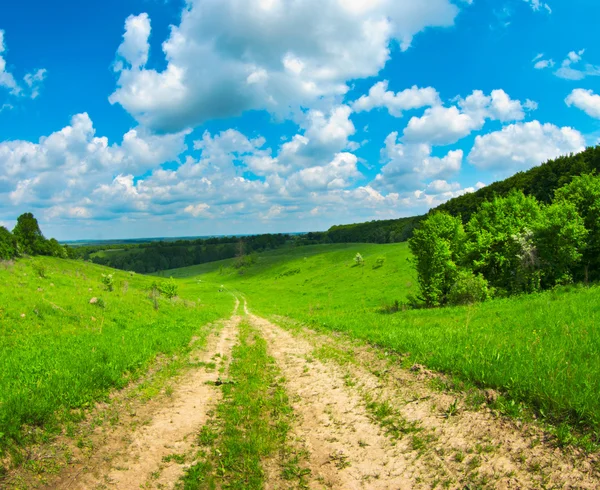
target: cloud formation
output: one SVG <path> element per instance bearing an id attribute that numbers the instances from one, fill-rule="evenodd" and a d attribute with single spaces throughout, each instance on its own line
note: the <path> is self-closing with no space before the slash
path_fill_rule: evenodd
<path id="1" fill-rule="evenodd" d="M 402 50 L 408 49 L 414 36 L 428 27 L 452 26 L 459 9 L 451 0 L 431 0 L 425 3 L 408 0 L 389 0 L 341 2 L 337 0 L 309 0 L 301 2 L 286 0 L 189 0 L 178 26 L 173 26 L 169 37 L 162 46 L 167 65 L 163 71 L 146 68 L 149 50 L 150 21 L 147 15 L 131 16 L 126 21 L 124 39 L 117 52 L 115 67 L 119 75 L 116 91 L 109 98 L 111 103 L 121 105 L 141 123 L 153 129 L 164 131 L 177 131 L 211 119 L 235 116 L 249 109 L 263 109 L 284 116 L 303 107 L 310 107 L 322 98 L 339 98 L 347 94 L 349 80 L 374 76 L 383 68 L 390 56 L 390 43 L 397 40 Z"/>

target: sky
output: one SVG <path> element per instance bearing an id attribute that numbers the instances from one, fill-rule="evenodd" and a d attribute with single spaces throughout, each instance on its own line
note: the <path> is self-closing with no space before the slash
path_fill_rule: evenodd
<path id="1" fill-rule="evenodd" d="M 443 202 L 552 159 L 600 143 L 600 47 L 597 36 L 598 0 L 375 0 L 104 0 L 0 1 L 0 226 L 12 227 L 21 212 L 34 212 L 47 236 L 62 240 L 221 235 L 326 230 L 330 225 L 419 215 Z"/>

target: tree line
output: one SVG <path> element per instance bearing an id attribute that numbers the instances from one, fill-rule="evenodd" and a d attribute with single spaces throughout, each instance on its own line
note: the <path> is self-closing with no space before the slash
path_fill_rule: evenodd
<path id="1" fill-rule="evenodd" d="M 514 188 L 504 197 L 496 197 L 489 201 L 483 201 L 465 224 L 461 215 L 453 215 L 444 210 L 436 210 L 423 220 L 409 242 L 418 276 L 420 296 L 411 300 L 429 307 L 470 303 L 487 299 L 493 296 L 506 296 L 537 291 L 575 282 L 596 281 L 600 279 L 600 178 L 593 173 L 569 178 L 569 183 L 555 190 L 549 203 Z"/>

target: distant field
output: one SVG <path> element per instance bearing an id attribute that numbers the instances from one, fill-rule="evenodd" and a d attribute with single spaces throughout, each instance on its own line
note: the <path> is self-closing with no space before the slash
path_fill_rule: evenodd
<path id="1" fill-rule="evenodd" d="M 151 298 L 150 293 L 153 278 L 121 272 L 84 262 L 39 257 L 0 264 L 0 406 L 0 460 L 4 450 L 12 444 L 21 443 L 31 427 L 51 429 L 57 421 L 79 416 L 77 411 L 106 396 L 111 388 L 123 386 L 143 372 L 158 354 L 174 354 L 186 349 L 193 335 L 202 342 L 209 330 L 202 327 L 217 319 L 230 315 L 233 308 L 232 295 L 220 293 L 215 285 L 192 283 L 179 285 L 179 299 Z M 110 293 L 101 282 L 102 273 L 114 275 L 114 290 Z M 96 298 L 96 303 L 90 304 L 90 298 Z"/>
<path id="2" fill-rule="evenodd" d="M 400 353 L 410 353 L 410 361 L 425 364 L 431 368 L 454 374 L 479 385 L 504 390 L 511 399 L 525 401 L 550 420 L 571 422 L 600 429 L 600 288 L 568 288 L 527 296 L 496 300 L 475 306 L 399 312 L 392 314 L 382 313 L 382 306 L 390 306 L 394 300 L 402 301 L 417 290 L 415 275 L 409 262 L 410 254 L 406 244 L 377 245 L 350 244 L 344 245 L 301 247 L 258 255 L 257 264 L 241 270 L 233 269 L 231 260 L 166 272 L 165 274 L 202 281 L 219 282 L 246 295 L 251 309 L 263 315 L 284 315 L 306 323 L 340 331 Z M 365 266 L 355 266 L 352 260 L 357 251 L 365 258 Z M 381 268 L 373 268 L 378 257 L 386 258 Z"/>

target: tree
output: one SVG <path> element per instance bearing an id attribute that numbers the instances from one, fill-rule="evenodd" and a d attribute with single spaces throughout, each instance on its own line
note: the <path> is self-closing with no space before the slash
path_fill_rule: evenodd
<path id="1" fill-rule="evenodd" d="M 534 227 L 534 240 L 541 269 L 543 286 L 544 288 L 572 282 L 574 272 L 579 264 L 582 257 L 581 250 L 585 248 L 588 234 L 583 218 L 579 214 L 575 205 L 568 201 L 560 201 L 544 208 L 543 207 L 541 219 Z"/>
<path id="2" fill-rule="evenodd" d="M 17 247 L 15 237 L 4 227 L 0 226 L 0 259 L 5 260 L 9 260 L 13 258 L 17 255 Z"/>
<path id="3" fill-rule="evenodd" d="M 524 291 L 530 291 L 535 283 L 530 276 L 536 270 L 523 268 L 523 257 L 524 245 L 534 224 L 539 220 L 541 211 L 539 204 L 533 196 L 526 196 L 520 191 L 513 191 L 505 198 L 496 198 L 490 202 L 484 202 L 479 209 L 471 218 L 466 227 L 467 237 L 465 264 L 470 265 L 475 273 L 481 273 L 492 286 L 508 294 Z"/>
<path id="4" fill-rule="evenodd" d="M 34 255 L 46 255 L 47 253 L 46 241 L 40 229 L 37 221 L 32 213 L 25 213 L 18 217 L 16 226 L 13 231 L 13 234 L 17 242 L 19 253 Z"/>
<path id="5" fill-rule="evenodd" d="M 434 213 L 421 223 L 421 227 L 415 230 L 413 236 L 409 241 L 409 246 L 413 254 L 418 277 L 421 297 L 428 307 L 440 306 L 446 303 L 448 295 L 458 276 L 458 263 L 461 259 L 463 252 L 465 235 L 461 219 L 445 213 Z"/>
<path id="6" fill-rule="evenodd" d="M 581 279 L 596 279 L 600 278 L 600 177 L 590 174 L 576 177 L 567 185 L 557 190 L 555 194 L 555 203 L 560 203 L 569 202 L 574 205 L 578 213 L 583 219 L 585 227 L 588 232 L 587 239 L 582 250 L 582 259 L 583 269 L 580 273 Z"/>

